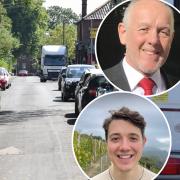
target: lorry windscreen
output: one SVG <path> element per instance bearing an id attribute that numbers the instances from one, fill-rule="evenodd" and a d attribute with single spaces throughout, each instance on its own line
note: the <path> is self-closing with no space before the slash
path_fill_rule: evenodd
<path id="1" fill-rule="evenodd" d="M 62 55 L 46 55 L 44 58 L 44 65 L 47 66 L 65 66 L 66 62 L 65 57 Z"/>

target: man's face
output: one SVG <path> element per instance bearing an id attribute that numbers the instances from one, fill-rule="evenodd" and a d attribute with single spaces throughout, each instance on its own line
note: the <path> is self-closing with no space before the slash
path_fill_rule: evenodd
<path id="1" fill-rule="evenodd" d="M 107 148 L 109 157 L 115 168 L 122 172 L 129 171 L 133 169 L 138 163 L 142 155 L 144 145 L 146 141 L 145 137 L 142 137 L 141 130 L 132 124 L 126 121 L 122 120 L 114 120 L 109 124 L 107 143 Z"/>
<path id="2" fill-rule="evenodd" d="M 171 21 L 172 21 L 169 10 L 161 3 L 156 1 L 145 1 L 141 0 L 136 6 L 132 8 L 130 14 L 126 27 L 123 23 L 119 25 L 119 36 L 124 36 L 119 38 L 123 41 L 122 42 L 126 47 L 126 58 L 128 63 L 133 67 L 140 72 L 145 75 L 151 75 L 159 69 L 165 62 L 168 56 L 173 38 L 172 26 Z"/>

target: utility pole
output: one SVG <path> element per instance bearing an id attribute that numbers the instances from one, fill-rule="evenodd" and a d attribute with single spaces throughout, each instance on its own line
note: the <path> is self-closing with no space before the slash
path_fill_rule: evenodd
<path id="1" fill-rule="evenodd" d="M 65 20 L 63 18 L 63 45 L 65 45 Z"/>
<path id="2" fill-rule="evenodd" d="M 87 0 L 82 0 L 82 18 L 87 15 Z"/>

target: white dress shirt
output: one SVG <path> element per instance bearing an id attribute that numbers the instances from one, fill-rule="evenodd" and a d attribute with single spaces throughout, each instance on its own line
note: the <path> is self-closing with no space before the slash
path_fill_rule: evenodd
<path id="1" fill-rule="evenodd" d="M 144 91 L 143 88 L 139 87 L 138 84 L 141 79 L 144 78 L 144 75 L 139 72 L 127 63 L 126 59 L 124 58 L 122 63 L 125 73 L 126 76 L 131 90 L 133 92 L 140 95 L 144 95 Z M 164 80 L 160 72 L 160 70 L 159 70 L 156 72 L 150 77 L 156 84 L 153 88 L 153 94 L 156 94 L 166 90 L 166 88 Z"/>

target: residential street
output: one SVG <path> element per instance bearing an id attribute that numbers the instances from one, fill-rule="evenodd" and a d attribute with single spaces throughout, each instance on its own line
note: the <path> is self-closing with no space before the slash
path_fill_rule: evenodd
<path id="1" fill-rule="evenodd" d="M 71 134 L 75 120 L 74 114 L 74 102 L 61 102 L 61 95 L 60 91 L 57 91 L 57 81 L 48 81 L 45 83 L 40 83 L 39 78 L 35 76 L 31 76 L 27 77 L 13 77 L 12 86 L 7 90 L 2 92 L 0 116 L 0 180 L 73 180 L 83 180 L 87 179 L 81 172 L 78 167 L 73 156 L 71 145 Z"/>

